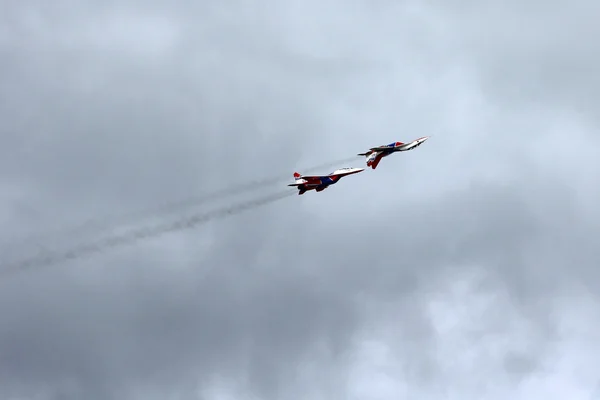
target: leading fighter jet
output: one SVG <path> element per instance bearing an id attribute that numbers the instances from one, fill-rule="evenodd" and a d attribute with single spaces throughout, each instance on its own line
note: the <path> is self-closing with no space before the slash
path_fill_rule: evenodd
<path id="1" fill-rule="evenodd" d="M 349 175 L 358 173 L 364 171 L 364 168 L 343 168 L 334 171 L 328 175 L 322 176 L 304 176 L 296 172 L 294 174 L 295 182 L 287 186 L 295 186 L 299 189 L 298 195 L 301 195 L 310 190 L 315 190 L 319 192 L 336 183 L 343 177 Z"/>
<path id="2" fill-rule="evenodd" d="M 360 156 L 367 156 L 366 164 L 374 170 L 377 166 L 383 157 L 386 157 L 395 152 L 412 150 L 418 147 L 424 142 L 429 139 L 429 136 L 425 136 L 417 139 L 409 143 L 396 142 L 381 146 L 372 148 L 367 152 L 357 154 Z"/>

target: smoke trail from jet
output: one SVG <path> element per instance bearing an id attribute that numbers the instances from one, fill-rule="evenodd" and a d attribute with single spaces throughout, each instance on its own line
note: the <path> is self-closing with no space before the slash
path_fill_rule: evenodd
<path id="1" fill-rule="evenodd" d="M 37 242 L 46 238 L 65 235 L 76 235 L 108 230 L 117 228 L 117 227 L 138 222 L 143 219 L 181 211 L 213 201 L 220 200 L 228 197 L 242 194 L 253 191 L 261 190 L 268 186 L 290 179 L 291 173 L 288 174 L 269 177 L 233 186 L 202 195 L 190 197 L 183 200 L 164 204 L 157 207 L 134 212 L 119 214 L 108 215 L 103 217 L 94 218 L 74 227 L 59 229 L 52 232 L 38 233 L 25 238 L 17 239 L 17 242 Z M 346 163 L 356 159 L 355 157 L 329 162 L 309 168 L 298 170 L 303 173 L 307 173 L 334 166 Z"/>
<path id="2" fill-rule="evenodd" d="M 123 234 L 109 236 L 99 241 L 81 245 L 63 252 L 28 259 L 4 266 L 0 270 L 0 274 L 4 275 L 38 267 L 42 267 L 83 257 L 114 248 L 133 244 L 141 240 L 160 236 L 167 233 L 194 228 L 205 223 L 232 215 L 280 200 L 295 194 L 297 189 L 289 189 L 284 191 L 280 191 L 260 198 L 217 209 L 210 212 L 193 215 L 173 222 L 165 223 L 151 227 L 140 228 Z"/>

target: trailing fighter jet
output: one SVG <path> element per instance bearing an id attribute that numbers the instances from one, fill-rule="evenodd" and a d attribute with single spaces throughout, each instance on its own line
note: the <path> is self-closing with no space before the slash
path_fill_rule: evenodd
<path id="1" fill-rule="evenodd" d="M 315 190 L 319 192 L 338 182 L 342 177 L 364 171 L 364 168 L 343 168 L 334 171 L 328 175 L 322 176 L 304 176 L 296 172 L 294 173 L 295 183 L 290 184 L 287 186 L 295 186 L 299 189 L 298 195 L 301 195 L 310 190 Z"/>
<path id="2" fill-rule="evenodd" d="M 409 143 L 396 142 L 390 144 L 372 148 L 368 152 L 357 154 L 360 156 L 366 156 L 367 158 L 366 162 L 368 167 L 372 167 L 373 171 L 375 169 L 383 157 L 386 157 L 395 152 L 412 150 L 418 147 L 424 142 L 429 139 L 429 136 L 425 136 L 417 139 Z"/>

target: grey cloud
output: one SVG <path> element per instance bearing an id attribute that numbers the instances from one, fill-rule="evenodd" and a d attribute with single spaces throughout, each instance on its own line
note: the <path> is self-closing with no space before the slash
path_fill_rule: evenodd
<path id="1" fill-rule="evenodd" d="M 486 94 L 502 103 L 502 107 L 532 110 L 542 113 L 550 107 L 557 113 L 573 113 L 577 116 L 593 120 L 597 127 L 598 92 L 600 83 L 595 72 L 600 64 L 592 38 L 598 36 L 596 17 L 600 11 L 597 3 L 584 1 L 570 2 L 501 2 L 487 1 L 456 7 L 450 4 L 437 3 L 455 17 L 453 26 L 463 48 L 476 66 L 476 73 L 482 77 Z"/>
<path id="2" fill-rule="evenodd" d="M 580 332 L 562 329 L 574 300 L 594 304 L 596 298 L 581 299 L 577 286 L 597 290 L 597 213 L 586 199 L 598 164 L 584 138 L 594 132 L 578 119 L 595 120 L 594 111 L 574 116 L 573 110 L 595 101 L 583 84 L 568 77 L 570 71 L 595 63 L 586 46 L 557 41 L 550 4 L 531 32 L 522 21 L 534 13 L 509 2 L 497 10 L 492 2 L 468 9 L 457 3 L 432 4 L 371 2 L 349 4 L 298 2 L 250 6 L 232 2 L 180 4 L 87 2 L 51 7 L 44 3 L 7 2 L 3 13 L 0 175 L 3 237 L 71 225 L 92 216 L 126 213 L 287 171 L 353 155 L 369 146 L 436 132 L 434 138 L 414 152 L 388 157 L 378 169 L 347 178 L 323 193 L 295 197 L 188 232 L 169 235 L 111 252 L 19 275 L 0 283 L 0 395 L 41 393 L 47 398 L 194 398 L 220 380 L 222 387 L 261 398 L 351 398 L 359 383 L 372 395 L 398 399 L 396 389 L 379 389 L 373 377 L 381 368 L 412 395 L 431 396 L 445 392 L 460 399 L 524 394 L 514 383 L 551 373 L 549 359 L 560 369 L 566 357 L 556 350 L 582 340 Z M 543 131 L 527 137 L 533 127 L 559 125 L 578 128 L 566 150 L 555 137 L 539 141 Z M 389 366 L 370 364 L 359 351 L 365 339 L 390 347 Z M 470 281 L 463 296 L 452 302 L 448 288 Z M 569 64 L 551 58 L 562 46 L 570 51 Z M 575 11 L 567 12 L 571 35 L 576 36 Z M 533 385 L 527 398 L 543 397 L 543 388 Z M 352 370 L 362 367 L 365 372 L 349 380 Z M 519 14 L 511 30 L 503 23 Z M 15 249 L 2 245 L 2 259 Z M 440 320 L 453 318 L 442 330 Z"/>

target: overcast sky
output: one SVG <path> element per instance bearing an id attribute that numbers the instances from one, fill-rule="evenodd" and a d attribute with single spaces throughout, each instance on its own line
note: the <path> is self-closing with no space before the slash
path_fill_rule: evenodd
<path id="1" fill-rule="evenodd" d="M 329 1 L 305 0 L 248 2 L 223 0 L 210 2 L 3 0 L 0 11 L 0 211 L 2 264 L 19 251 L 26 256 L 52 245 L 71 246 L 83 238 L 75 233 L 15 243 L 15 237 L 50 232 L 99 216 L 128 213 L 269 177 L 283 176 L 283 180 L 254 193 L 258 197 L 283 190 L 295 171 L 348 157 L 374 146 L 431 135 L 431 139 L 414 151 L 388 156 L 378 167 L 344 179 L 324 192 L 291 197 L 223 219 L 99 254 L 3 277 L 0 283 L 0 399 L 279 399 L 491 399 L 600 399 L 600 271 L 600 212 L 597 205 L 600 194 L 600 54 L 599 1 Z M 324 175 L 339 167 L 365 167 L 363 157 L 321 170 Z"/>

